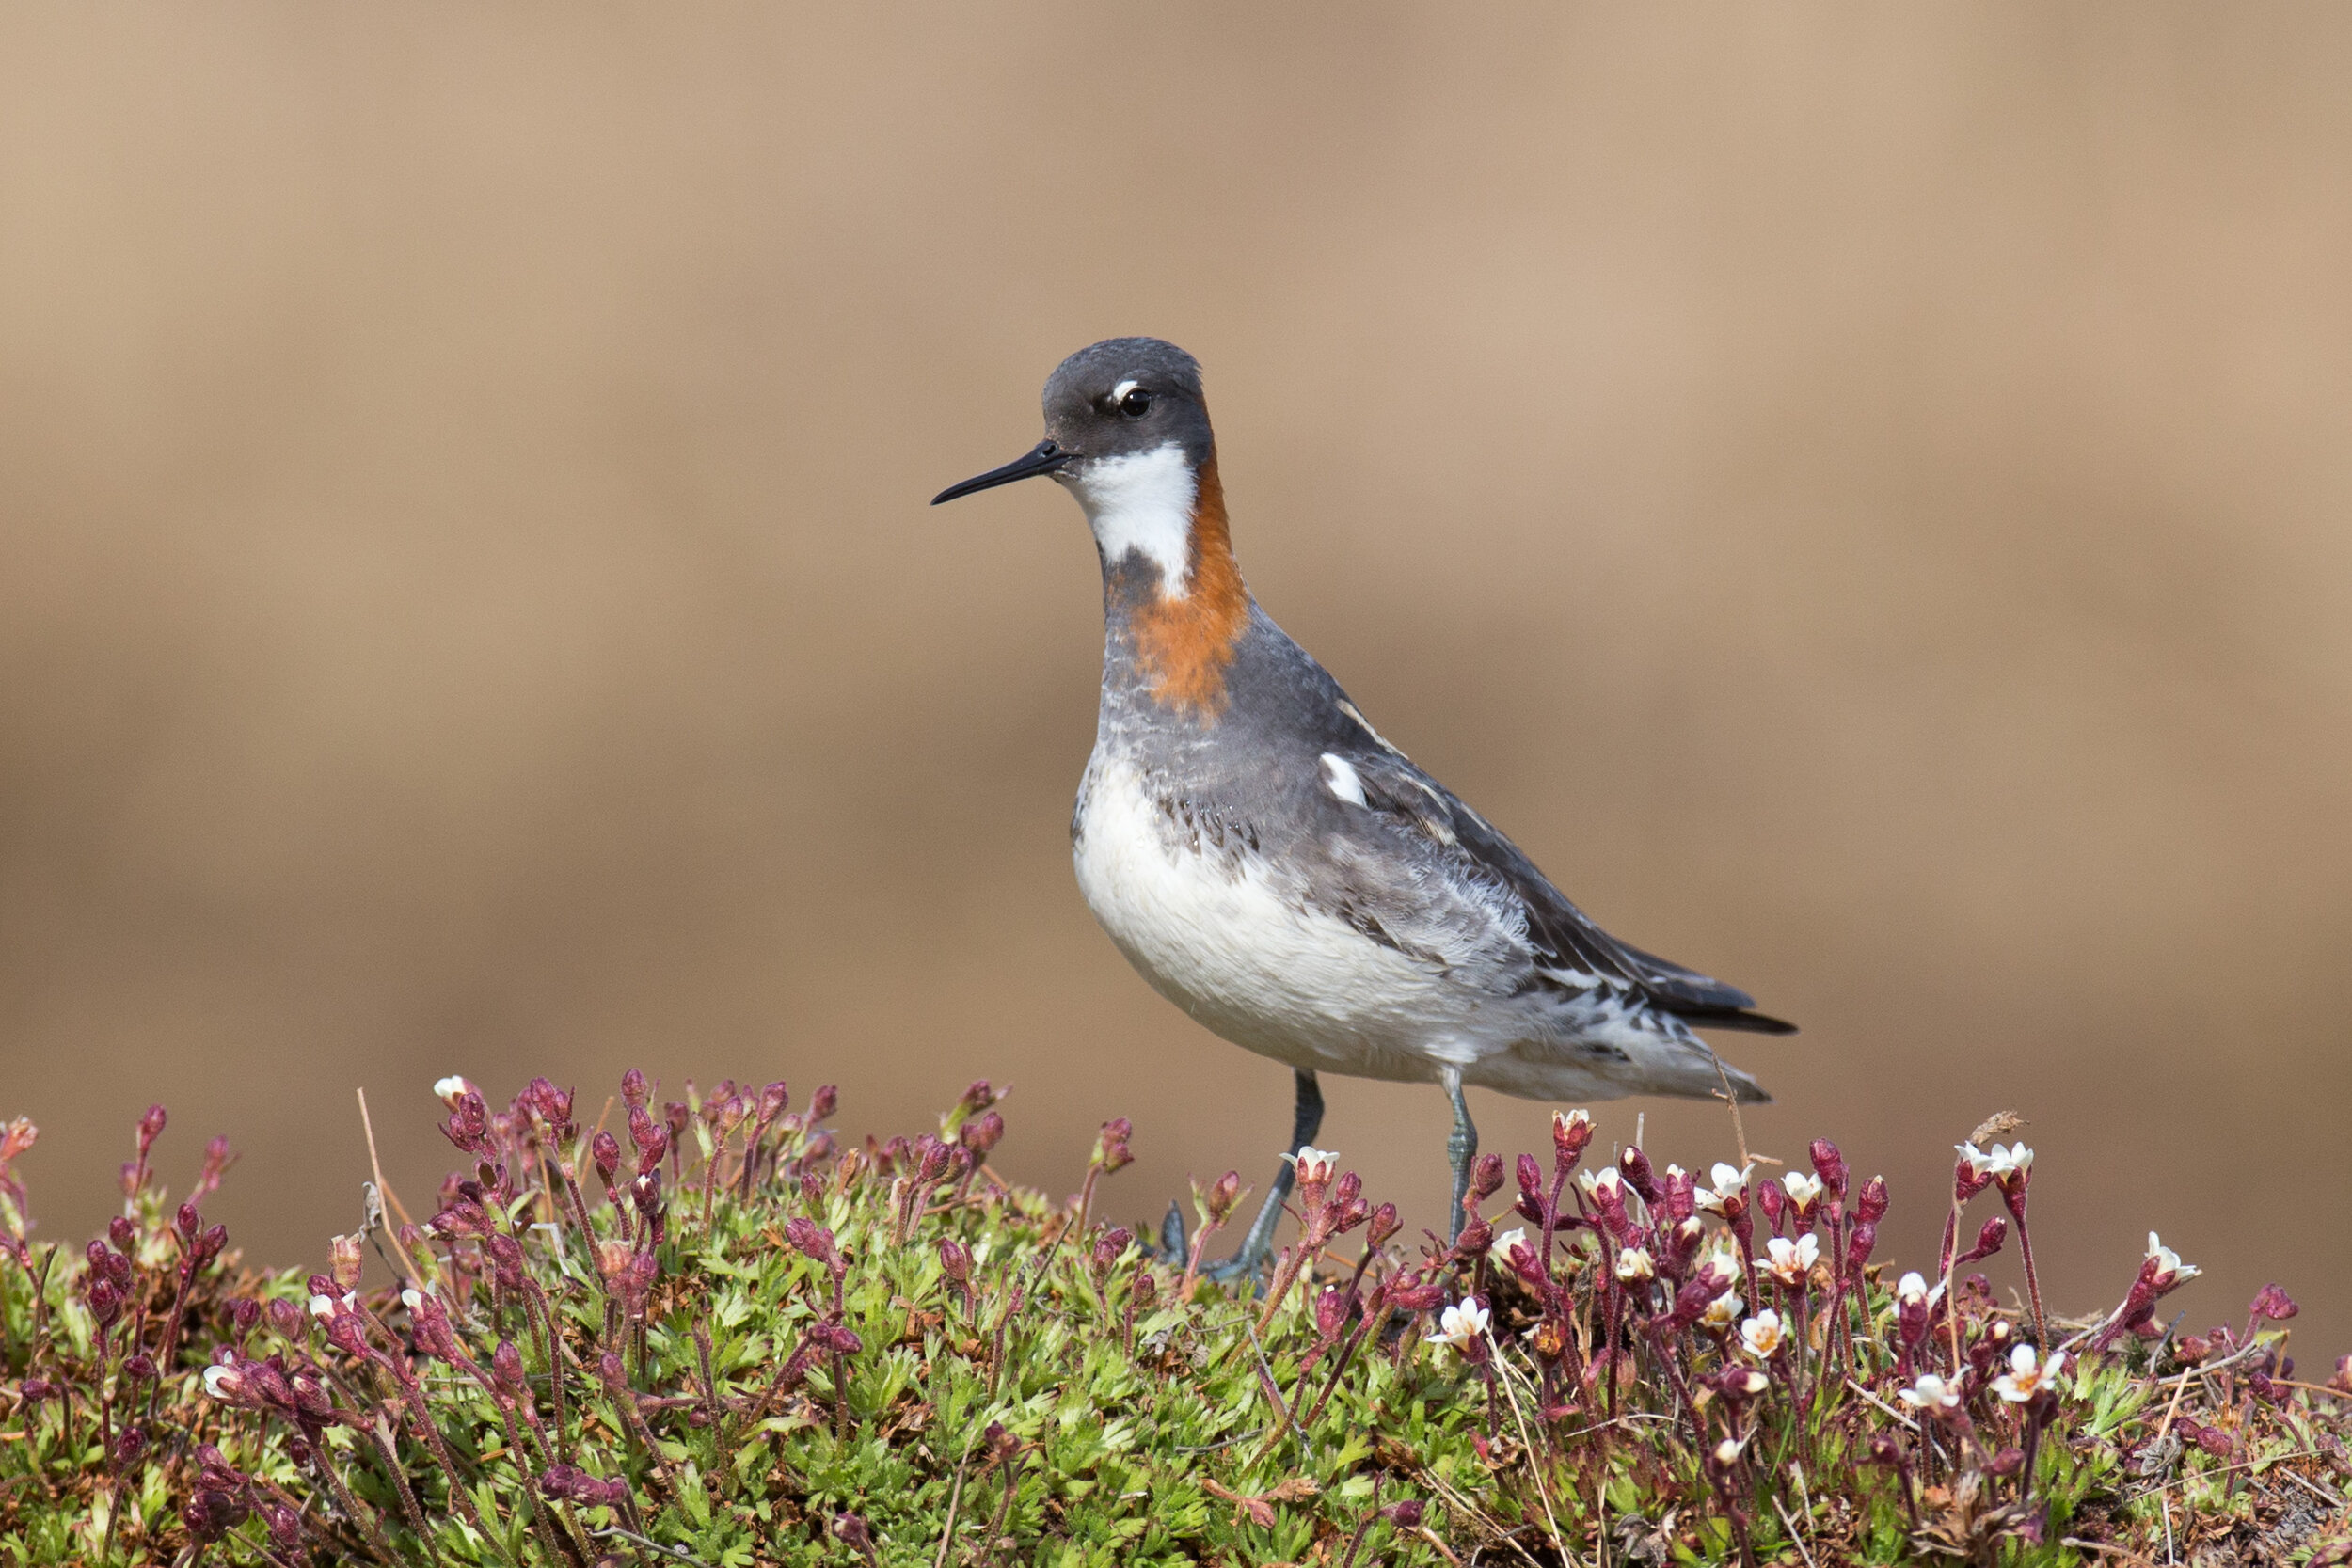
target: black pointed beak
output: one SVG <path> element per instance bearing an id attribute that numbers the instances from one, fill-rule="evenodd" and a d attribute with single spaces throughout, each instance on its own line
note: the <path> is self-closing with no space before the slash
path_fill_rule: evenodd
<path id="1" fill-rule="evenodd" d="M 1055 472 L 1073 460 L 1073 454 L 1064 451 L 1053 440 L 1045 440 L 1021 458 L 949 487 L 934 497 L 930 504 L 935 505 L 977 492 L 1039 475 Z"/>

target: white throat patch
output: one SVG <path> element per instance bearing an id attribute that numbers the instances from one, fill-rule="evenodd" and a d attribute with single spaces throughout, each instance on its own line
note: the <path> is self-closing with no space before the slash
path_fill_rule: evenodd
<path id="1" fill-rule="evenodd" d="M 1159 569 L 1163 598 L 1182 598 L 1187 592 L 1192 513 L 1197 495 L 1197 479 L 1182 447 L 1172 442 L 1145 452 L 1097 460 L 1067 473 L 1066 482 L 1081 502 L 1106 565 L 1136 552 Z"/>

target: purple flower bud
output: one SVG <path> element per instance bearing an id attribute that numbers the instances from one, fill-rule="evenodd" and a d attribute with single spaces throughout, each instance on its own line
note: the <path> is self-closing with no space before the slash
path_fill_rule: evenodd
<path id="1" fill-rule="evenodd" d="M 685 1101 L 665 1101 L 664 1106 L 664 1119 L 670 1146 L 683 1150 L 685 1135 L 691 1129 L 692 1110 Z M 690 1094 L 693 1086 L 689 1083 Z"/>
<path id="2" fill-rule="evenodd" d="M 85 1291 L 86 1302 L 101 1331 L 109 1330 L 119 1318 L 123 1305 L 121 1292 L 112 1280 L 102 1276 L 89 1283 Z"/>
<path id="3" fill-rule="evenodd" d="M 2297 1306 L 2277 1283 L 2267 1283 L 2255 1296 L 2249 1306 L 2249 1316 L 2259 1320 L 2283 1321 L 2296 1316 L 2299 1310 Z"/>
<path id="4" fill-rule="evenodd" d="M 1874 1226 L 1883 1218 L 1888 1207 L 1888 1192 L 1883 1177 L 1875 1175 L 1864 1185 L 1856 1205 L 1856 1217 L 1861 1221 Z"/>
<path id="5" fill-rule="evenodd" d="M 1370 1216 L 1366 1245 L 1375 1252 L 1397 1233 L 1402 1225 L 1394 1203 L 1385 1202 L 1374 1209 Z"/>
<path id="6" fill-rule="evenodd" d="M 573 1093 L 570 1089 L 559 1088 L 545 1077 L 533 1078 L 526 1090 L 532 1111 L 547 1127 L 560 1135 L 568 1129 L 572 1119 Z"/>
<path id="7" fill-rule="evenodd" d="M 1409 1312 L 1423 1312 L 1440 1306 L 1445 1300 L 1444 1286 L 1438 1282 L 1406 1284 L 1391 1275 L 1379 1288 L 1391 1305 L 1399 1310 Z"/>
<path id="8" fill-rule="evenodd" d="M 1775 1232 L 1781 1228 L 1788 1205 L 1785 1194 L 1779 1182 L 1767 1181 L 1760 1184 L 1756 1191 L 1756 1204 Z"/>
<path id="9" fill-rule="evenodd" d="M 1315 1307 L 1315 1319 L 1318 1335 L 1327 1342 L 1337 1339 L 1348 1323 L 1355 1302 L 1352 1291 L 1334 1287 L 1325 1291 L 1317 1299 Z"/>
<path id="10" fill-rule="evenodd" d="M 1001 1097 L 987 1079 L 977 1079 L 969 1085 L 958 1101 L 958 1110 L 966 1117 L 979 1114 L 994 1104 Z"/>
<path id="11" fill-rule="evenodd" d="M 1695 1212 L 1696 1178 L 1693 1173 L 1670 1170 L 1661 1186 L 1662 1206 L 1667 1219 L 1677 1225 L 1692 1220 Z"/>
<path id="12" fill-rule="evenodd" d="M 115 1248 L 126 1254 L 133 1250 L 137 1238 L 136 1228 L 128 1217 L 117 1215 L 108 1222 L 108 1233 Z"/>
<path id="13" fill-rule="evenodd" d="M 520 1397 L 526 1390 L 525 1372 L 519 1351 L 512 1339 L 501 1338 L 494 1350 L 490 1366 L 492 1381 L 501 1391 L 511 1397 Z"/>
<path id="14" fill-rule="evenodd" d="M 151 1104 L 140 1118 L 137 1131 L 138 1156 L 144 1160 L 165 1129 L 167 1118 L 166 1108 L 160 1104 Z"/>
<path id="15" fill-rule="evenodd" d="M 248 1337 L 261 1322 L 263 1310 L 261 1302 L 251 1297 L 236 1297 L 229 1305 L 236 1335 L 241 1338 Z"/>
<path id="16" fill-rule="evenodd" d="M 139 1352 L 127 1358 L 123 1364 L 122 1370 L 124 1377 L 135 1386 L 142 1386 L 154 1380 L 157 1374 L 157 1369 L 152 1359 L 145 1352 Z"/>
<path id="17" fill-rule="evenodd" d="M 633 1111 L 643 1109 L 646 1102 L 648 1092 L 646 1079 L 640 1069 L 633 1068 L 624 1073 L 621 1083 L 622 1094 L 627 1106 Z"/>
<path id="18" fill-rule="evenodd" d="M 836 1106 L 838 1096 L 836 1086 L 830 1085 L 819 1085 L 812 1096 L 810 1105 L 810 1116 L 813 1121 L 821 1122 L 831 1118 Z"/>
<path id="19" fill-rule="evenodd" d="M 1490 1153 L 1480 1156 L 1472 1165 L 1470 1190 L 1475 1201 L 1482 1204 L 1501 1189 L 1503 1179 L 1503 1161 L 1499 1154 Z"/>
<path id="20" fill-rule="evenodd" d="M 788 1087 L 786 1082 L 780 1080 L 767 1084 L 760 1093 L 757 1115 L 761 1125 L 771 1123 L 787 1109 L 789 1102 Z"/>
<path id="21" fill-rule="evenodd" d="M 620 1397 L 629 1396 L 631 1392 L 627 1377 L 624 1358 L 616 1352 L 607 1351 L 600 1356 L 598 1364 L 599 1378 L 609 1393 Z"/>
<path id="22" fill-rule="evenodd" d="M 1974 1247 L 1954 1260 L 1955 1266 L 1976 1261 L 1997 1254 L 2004 1244 L 2008 1228 L 2007 1217 L 1995 1214 L 1982 1226 Z"/>
<path id="23" fill-rule="evenodd" d="M 621 1162 L 622 1152 L 617 1138 L 609 1132 L 597 1132 L 591 1140 L 591 1155 L 599 1178 L 608 1190 L 612 1189 Z"/>
<path id="24" fill-rule="evenodd" d="M 402 1299 L 411 1314 L 412 1334 L 419 1351 L 440 1360 L 454 1363 L 461 1359 L 462 1352 L 449 1321 L 446 1310 L 437 1296 L 412 1289 L 403 1292 Z M 329 1331 L 333 1335 L 335 1324 L 330 1321 Z"/>
<path id="25" fill-rule="evenodd" d="M 595 1484 L 585 1473 L 574 1466 L 560 1463 L 549 1466 L 538 1479 L 539 1488 L 546 1497 L 558 1500 L 573 1500 L 580 1496 L 579 1486 L 583 1482 Z"/>
<path id="26" fill-rule="evenodd" d="M 971 1261 L 970 1254 L 962 1244 L 951 1238 L 942 1237 L 937 1243 L 938 1254 L 944 1273 L 960 1287 L 968 1283 Z"/>
<path id="27" fill-rule="evenodd" d="M 521 1246 L 510 1236 L 499 1232 L 487 1238 L 485 1244 L 492 1261 L 495 1278 L 501 1290 L 517 1291 L 523 1290 L 526 1275 L 525 1260 Z"/>
<path id="28" fill-rule="evenodd" d="M 1875 1246 L 1876 1226 L 1869 1220 L 1858 1220 L 1850 1237 L 1847 1251 L 1847 1266 L 1849 1275 L 1858 1276 L 1866 1265 Z"/>
<path id="29" fill-rule="evenodd" d="M 2184 1417 L 2177 1424 L 2178 1431 L 2210 1456 L 2221 1460 L 2228 1460 L 2233 1452 L 2233 1443 L 2228 1433 L 2209 1425 L 2204 1425 Z"/>
<path id="30" fill-rule="evenodd" d="M 126 1426 L 118 1437 L 113 1456 L 114 1468 L 119 1472 L 137 1465 L 147 1452 L 148 1439 L 144 1426 L 134 1424 Z"/>
<path id="31" fill-rule="evenodd" d="M 666 1135 L 644 1105 L 631 1105 L 628 1110 L 628 1122 L 631 1142 L 641 1153 L 660 1146 L 666 1153 Z"/>
<path id="32" fill-rule="evenodd" d="M 199 1545 L 208 1545 L 218 1541 L 247 1515 L 247 1506 L 235 1496 L 222 1491 L 209 1490 L 197 1492 L 182 1508 L 180 1517 L 192 1541 Z"/>
<path id="33" fill-rule="evenodd" d="M 863 1342 L 859 1336 L 844 1324 L 831 1322 L 813 1325 L 808 1333 L 822 1344 L 839 1354 L 855 1354 L 863 1350 Z"/>
<path id="34" fill-rule="evenodd" d="M 201 1226 L 200 1212 L 195 1200 L 191 1199 L 179 1206 L 174 1217 L 174 1228 L 183 1243 L 194 1240 Z"/>
<path id="35" fill-rule="evenodd" d="M 1240 1173 L 1230 1169 L 1211 1186 L 1205 1201 L 1209 1223 L 1213 1225 L 1221 1225 L 1227 1220 L 1238 1199 L 1241 1184 Z"/>
<path id="36" fill-rule="evenodd" d="M 1645 1153 L 1638 1146 L 1629 1145 L 1622 1151 L 1616 1164 L 1625 1181 L 1648 1204 L 1657 1205 L 1661 1193 L 1651 1165 Z"/>
<path id="37" fill-rule="evenodd" d="M 1104 1233 L 1095 1244 L 1091 1259 L 1094 1272 L 1098 1277 L 1105 1276 L 1133 1242 L 1133 1232 L 1123 1227 L 1114 1228 Z"/>
<path id="38" fill-rule="evenodd" d="M 1002 1138 L 1005 1129 L 1004 1119 L 998 1112 L 989 1110 L 964 1122 L 959 1131 L 959 1137 L 964 1148 L 970 1150 L 977 1159 L 985 1159 Z"/>
<path id="39" fill-rule="evenodd" d="M 831 1230 L 803 1216 L 794 1216 L 787 1222 L 786 1234 L 794 1248 L 814 1259 L 830 1267 L 837 1259 L 834 1238 Z"/>
<path id="40" fill-rule="evenodd" d="M 264 1309 L 272 1329 L 288 1340 L 299 1340 L 306 1331 L 308 1320 L 300 1305 L 283 1297 L 270 1300 Z"/>
<path id="41" fill-rule="evenodd" d="M 1542 1204 L 1545 1195 L 1541 1167 L 1533 1155 L 1522 1153 L 1517 1157 L 1514 1175 L 1521 1196 L 1534 1204 L 1535 1212 L 1529 1218 L 1540 1222 Z"/>
<path id="42" fill-rule="evenodd" d="M 918 1142 L 919 1177 L 925 1183 L 936 1183 L 946 1177 L 951 1165 L 951 1146 L 930 1134 L 925 1134 Z"/>
<path id="43" fill-rule="evenodd" d="M 274 1545 L 281 1552 L 290 1554 L 299 1549 L 303 1536 L 301 1515 L 295 1509 L 284 1503 L 272 1500 L 261 1503 L 258 1508 L 263 1516 Z"/>
<path id="44" fill-rule="evenodd" d="M 1128 1117 L 1120 1117 L 1103 1123 L 1093 1161 L 1106 1174 L 1120 1170 L 1134 1160 L 1130 1147 L 1132 1125 Z"/>
<path id="45" fill-rule="evenodd" d="M 1849 1171 L 1842 1155 L 1834 1143 L 1824 1138 L 1816 1138 L 1810 1145 L 1809 1155 L 1816 1175 L 1825 1187 L 1839 1199 L 1843 1199 L 1848 1192 Z"/>

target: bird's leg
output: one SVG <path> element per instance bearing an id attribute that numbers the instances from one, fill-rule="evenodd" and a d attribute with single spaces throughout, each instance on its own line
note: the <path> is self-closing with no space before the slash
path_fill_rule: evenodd
<path id="1" fill-rule="evenodd" d="M 1256 1274 L 1271 1252 L 1272 1238 L 1296 1177 L 1292 1159 L 1285 1159 L 1278 1169 L 1267 1196 L 1246 1235 L 1241 1248 L 1234 1256 L 1206 1271 L 1210 1278 L 1221 1282 Z M 1315 1072 L 1303 1069 L 1295 1070 L 1295 1098 L 1294 1129 L 1288 1151 L 1295 1158 L 1299 1149 L 1310 1147 L 1320 1129 L 1325 1109 Z"/>
<path id="2" fill-rule="evenodd" d="M 1467 1223 L 1464 1202 L 1470 1189 L 1472 1164 L 1478 1150 L 1478 1135 L 1466 1103 L 1459 1068 L 1443 1068 L 1441 1081 L 1453 1104 L 1454 1121 L 1447 1147 L 1453 1180 L 1453 1208 L 1448 1242 L 1457 1241 Z"/>

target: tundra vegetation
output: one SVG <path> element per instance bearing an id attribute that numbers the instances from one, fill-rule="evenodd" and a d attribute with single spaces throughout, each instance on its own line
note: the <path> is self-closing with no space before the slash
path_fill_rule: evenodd
<path id="1" fill-rule="evenodd" d="M 705 1564 L 1439 1564 L 2347 1562 L 2352 1364 L 2300 1382 L 2283 1346 L 2293 1300 L 2265 1286 L 2241 1322 L 2185 1335 L 2163 1298 L 2195 1271 L 2156 1240 L 2107 1308 L 2079 1319 L 2048 1311 L 2031 1250 L 2032 1155 L 1998 1117 L 1959 1147 L 1939 1255 L 1910 1270 L 1875 1256 L 1890 1193 L 1819 1140 L 1794 1166 L 1656 1167 L 1638 1147 L 1597 1150 L 1583 1113 L 1558 1116 L 1549 1150 L 1479 1162 L 1459 1242 L 1410 1234 L 1328 1153 L 1296 1158 L 1295 1242 L 1251 1290 L 1211 1283 L 1202 1261 L 1247 1196 L 1228 1172 L 1147 1236 L 1100 1216 L 1133 1130 L 1105 1124 L 1075 1196 L 1057 1202 L 995 1176 L 1001 1094 L 979 1082 L 921 1136 L 850 1142 L 833 1129 L 835 1095 L 728 1084 L 666 1102 L 634 1071 L 597 1113 L 543 1079 L 496 1109 L 464 1079 L 439 1085 L 460 1163 L 421 1221 L 367 1189 L 366 1224 L 331 1243 L 320 1273 L 250 1271 L 202 1212 L 233 1159 L 217 1138 L 177 1201 L 157 1174 L 163 1108 L 140 1118 L 119 1217 L 83 1248 L 34 1237 L 22 1169 L 36 1131 L 22 1119 L 0 1131 L 0 1557 L 39 1563 Z M 1973 1266 L 2014 1242 L 2028 1289 L 2004 1303 Z"/>

